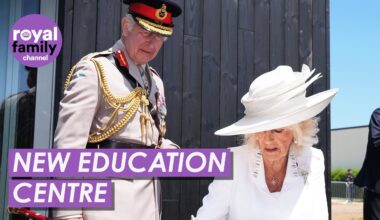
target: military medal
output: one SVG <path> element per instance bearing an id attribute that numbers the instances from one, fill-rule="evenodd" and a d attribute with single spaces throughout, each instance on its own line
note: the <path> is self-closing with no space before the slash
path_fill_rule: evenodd
<path id="1" fill-rule="evenodd" d="M 149 84 L 147 80 L 144 80 L 144 86 L 148 93 L 149 93 Z"/>
<path id="2" fill-rule="evenodd" d="M 159 121 L 159 131 L 161 139 L 163 136 L 164 138 L 164 136 L 166 132 L 166 123 L 165 119 L 167 114 L 166 102 L 164 97 L 158 92 L 155 93 L 156 105 L 156 111 Z"/>
<path id="3" fill-rule="evenodd" d="M 144 88 L 147 92 L 148 97 L 150 93 L 149 83 L 146 72 L 146 70 L 140 66 L 137 66 L 138 69 L 140 73 L 140 75 L 142 79 Z"/>

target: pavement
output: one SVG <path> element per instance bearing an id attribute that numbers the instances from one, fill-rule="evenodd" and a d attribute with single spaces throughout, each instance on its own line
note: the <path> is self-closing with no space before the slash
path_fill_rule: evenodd
<path id="1" fill-rule="evenodd" d="M 332 220 L 363 220 L 363 202 L 359 201 L 356 201 L 348 203 L 346 200 L 338 199 L 332 199 L 331 204 L 332 202 Z"/>

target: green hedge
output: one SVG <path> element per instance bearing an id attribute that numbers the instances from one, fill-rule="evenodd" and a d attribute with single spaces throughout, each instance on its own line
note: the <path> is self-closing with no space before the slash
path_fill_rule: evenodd
<path id="1" fill-rule="evenodd" d="M 347 169 L 343 169 L 337 168 L 339 169 L 332 169 L 331 172 L 331 180 L 334 181 L 345 181 L 347 174 Z M 358 174 L 359 170 L 357 169 L 352 169 L 352 173 L 355 178 Z"/>

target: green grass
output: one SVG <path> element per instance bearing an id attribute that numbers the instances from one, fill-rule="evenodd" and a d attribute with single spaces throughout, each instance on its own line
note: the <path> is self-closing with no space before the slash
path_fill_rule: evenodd
<path id="1" fill-rule="evenodd" d="M 340 168 L 336 169 L 332 169 L 331 172 L 331 180 L 334 181 L 345 181 L 346 179 L 347 173 L 347 169 L 343 169 Z M 359 170 L 357 169 L 352 169 L 352 173 L 355 178 L 358 174 Z"/>

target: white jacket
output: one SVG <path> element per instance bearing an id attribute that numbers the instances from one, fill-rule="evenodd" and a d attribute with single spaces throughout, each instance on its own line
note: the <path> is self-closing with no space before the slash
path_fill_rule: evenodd
<path id="1" fill-rule="evenodd" d="M 264 168 L 261 154 L 259 150 L 245 146 L 232 148 L 233 156 L 233 179 L 229 180 L 214 180 L 209 187 L 209 193 L 203 198 L 203 206 L 198 210 L 196 219 L 199 220 L 297 220 L 323 220 L 328 219 L 328 213 L 325 189 L 324 170 L 324 158 L 321 150 L 310 147 L 305 147 L 303 151 L 296 153 L 291 150 L 289 154 L 286 176 L 281 191 L 282 192 L 270 193 L 267 187 L 265 180 Z"/>

